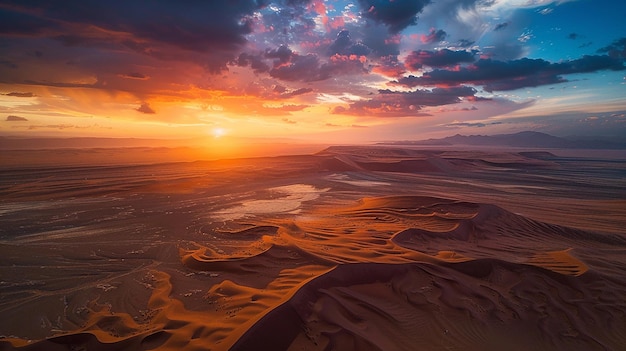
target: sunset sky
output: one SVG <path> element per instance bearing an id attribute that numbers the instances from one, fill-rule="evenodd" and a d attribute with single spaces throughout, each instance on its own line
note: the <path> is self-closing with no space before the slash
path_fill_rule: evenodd
<path id="1" fill-rule="evenodd" d="M 287 138 L 295 140 L 334 142 L 364 142 L 442 137 L 454 134 L 491 134 L 535 130 L 562 136 L 575 135 L 626 136 L 626 1 L 616 0 L 369 0 L 349 1 L 295 0 L 131 1 L 111 0 L 23 1 L 0 0 L 0 136 L 51 137 L 217 138 Z"/>

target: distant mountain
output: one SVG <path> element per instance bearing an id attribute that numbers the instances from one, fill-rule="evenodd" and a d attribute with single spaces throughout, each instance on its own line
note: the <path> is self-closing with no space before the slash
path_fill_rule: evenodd
<path id="1" fill-rule="evenodd" d="M 571 148 L 586 149 L 626 149 L 626 142 L 619 142 L 588 138 L 578 139 L 574 137 L 566 138 L 558 137 L 539 132 L 529 131 L 525 131 L 513 134 L 501 134 L 488 136 L 484 135 L 473 135 L 467 136 L 458 134 L 453 136 L 437 139 L 432 139 L 417 141 L 403 141 L 384 143 L 382 144 L 405 145 L 444 146 L 449 145 L 464 145 L 479 146 L 502 147 L 550 148 L 563 148 L 567 149 Z"/>

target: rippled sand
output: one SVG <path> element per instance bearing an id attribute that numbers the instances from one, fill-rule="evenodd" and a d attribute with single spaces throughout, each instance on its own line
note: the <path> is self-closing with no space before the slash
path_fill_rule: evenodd
<path id="1" fill-rule="evenodd" d="M 135 166 L 6 167 L 0 175 L 0 313 L 0 348 L 10 350 L 412 350 L 420 349 L 495 350 L 620 350 L 626 343 L 626 161 L 610 159 L 558 157 L 547 153 L 413 150 L 381 147 L 336 147 L 313 155 Z"/>

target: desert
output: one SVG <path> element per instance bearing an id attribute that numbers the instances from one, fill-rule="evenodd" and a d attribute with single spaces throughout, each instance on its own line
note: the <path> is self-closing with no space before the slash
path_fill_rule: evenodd
<path id="1" fill-rule="evenodd" d="M 558 156 L 558 151 L 464 150 L 373 145 L 329 147 L 312 154 L 208 161 L 126 164 L 4 166 L 0 178 L 0 246 L 2 261 L 0 343 L 2 350 L 447 350 L 528 350 L 620 350 L 626 343 L 626 236 L 626 161 L 616 158 Z"/>

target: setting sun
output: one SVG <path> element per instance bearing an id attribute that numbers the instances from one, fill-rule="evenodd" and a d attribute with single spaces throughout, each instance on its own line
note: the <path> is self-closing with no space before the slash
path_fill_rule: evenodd
<path id="1" fill-rule="evenodd" d="M 221 128 L 217 127 L 219 128 L 216 128 L 212 129 L 211 134 L 212 132 L 213 137 L 218 138 L 219 138 L 225 135 L 226 133 L 225 129 Z"/>

